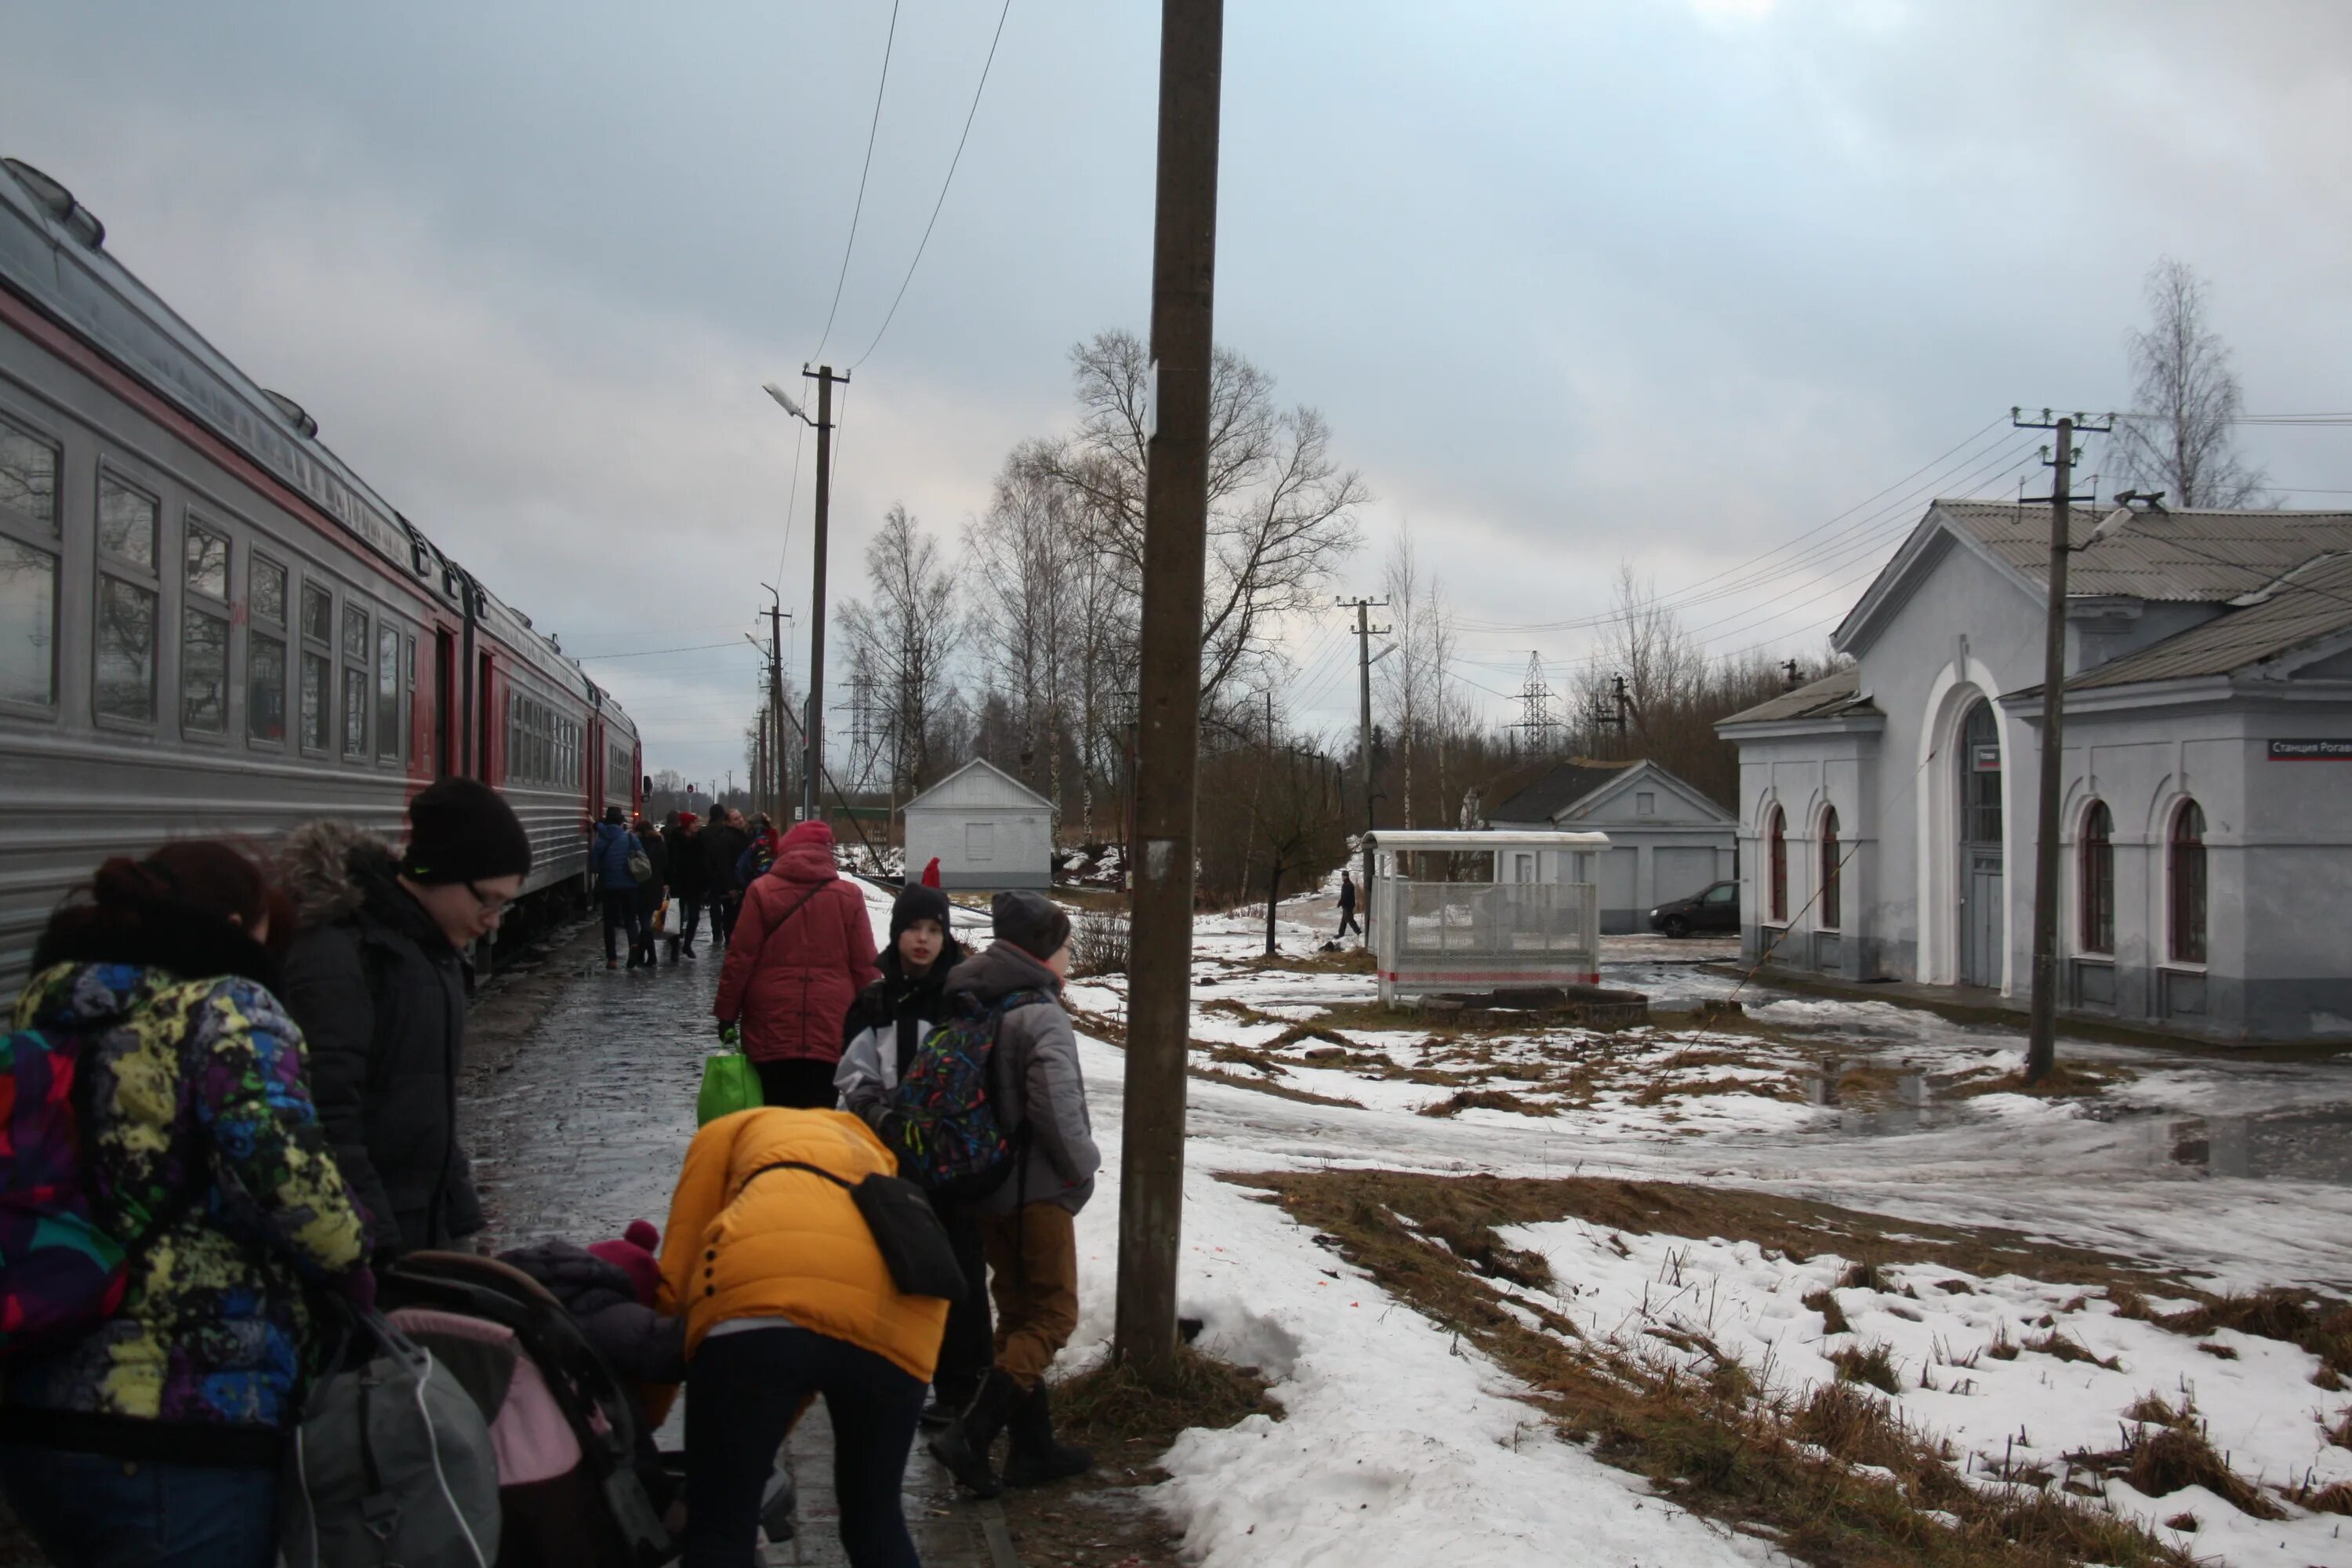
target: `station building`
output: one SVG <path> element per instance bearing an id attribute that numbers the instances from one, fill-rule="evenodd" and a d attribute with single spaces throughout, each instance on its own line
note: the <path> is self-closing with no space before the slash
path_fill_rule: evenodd
<path id="1" fill-rule="evenodd" d="M 2352 1038 L 2352 513 L 2162 509 L 2075 510 L 2065 621 L 2060 1007 L 2066 1013 L 2242 1041 Z M 1720 722 L 1740 751 L 1743 946 L 1749 960 L 1850 981 L 1909 981 L 2021 1004 L 2029 997 L 2049 508 L 1949 500 L 1934 503 L 1832 637 L 1851 666 Z"/>

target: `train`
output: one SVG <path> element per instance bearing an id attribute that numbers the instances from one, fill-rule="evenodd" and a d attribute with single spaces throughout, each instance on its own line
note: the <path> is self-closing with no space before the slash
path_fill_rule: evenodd
<path id="1" fill-rule="evenodd" d="M 0 984 L 22 980 L 39 931 L 60 899 L 109 855 L 142 852 L 173 837 L 226 837 L 262 844 L 301 822 L 331 816 L 400 839 L 407 801 L 436 778 L 465 773 L 499 789 L 530 833 L 535 862 L 523 894 L 534 912 L 588 890 L 587 825 L 609 805 L 637 811 L 646 784 L 639 733 L 625 710 L 521 610 L 504 601 L 336 457 L 299 403 L 256 384 L 106 250 L 104 226 L 67 187 L 25 163 L 0 158 Z"/>

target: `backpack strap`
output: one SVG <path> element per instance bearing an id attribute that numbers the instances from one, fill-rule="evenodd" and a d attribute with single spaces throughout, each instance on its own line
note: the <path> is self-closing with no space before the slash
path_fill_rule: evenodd
<path id="1" fill-rule="evenodd" d="M 854 1191 L 858 1184 L 850 1182 L 836 1173 L 808 1163 L 789 1160 L 776 1162 L 759 1168 L 747 1176 L 737 1191 L 737 1196 L 760 1176 L 774 1171 L 791 1169 L 815 1174 L 847 1191 Z"/>

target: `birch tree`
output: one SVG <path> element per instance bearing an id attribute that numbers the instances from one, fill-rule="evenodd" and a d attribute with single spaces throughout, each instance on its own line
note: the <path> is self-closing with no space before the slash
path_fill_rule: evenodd
<path id="1" fill-rule="evenodd" d="M 2152 268 L 2143 285 L 2151 324 L 2129 334 L 2128 350 L 2134 382 L 2134 411 L 2117 421 L 2116 436 L 2124 477 L 2128 487 L 2164 491 L 2172 508 L 2237 508 L 2262 504 L 2267 474 L 2242 458 L 2235 449 L 2233 426 L 2242 408 L 2242 393 L 2226 345 L 2207 325 L 2207 283 L 2192 268 L 2168 256 Z"/>
<path id="2" fill-rule="evenodd" d="M 895 787 L 918 790 L 930 780 L 935 761 L 931 742 L 936 724 L 949 697 L 949 666 L 960 641 L 961 627 L 953 608 L 953 583 L 940 558 L 939 544 L 899 503 L 893 503 L 865 557 L 871 597 L 841 604 L 835 620 L 856 669 L 874 683 L 877 742 L 890 761 Z"/>

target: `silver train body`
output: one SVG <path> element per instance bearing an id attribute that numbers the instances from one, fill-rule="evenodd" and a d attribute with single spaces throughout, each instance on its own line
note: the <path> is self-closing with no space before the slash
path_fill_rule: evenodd
<path id="1" fill-rule="evenodd" d="M 103 226 L 52 180 L 12 161 L 0 168 L 0 985 L 19 982 L 47 915 L 106 856 L 141 853 L 173 837 L 229 836 L 263 842 L 316 816 L 342 817 L 399 838 L 406 801 L 438 776 L 465 773 L 501 790 L 531 832 L 537 859 L 526 892 L 543 897 L 585 889 L 587 823 L 606 805 L 640 803 L 643 759 L 635 724 L 548 637 L 467 572 L 318 441 L 316 424 L 295 404 L 254 384 L 105 250 Z"/>

